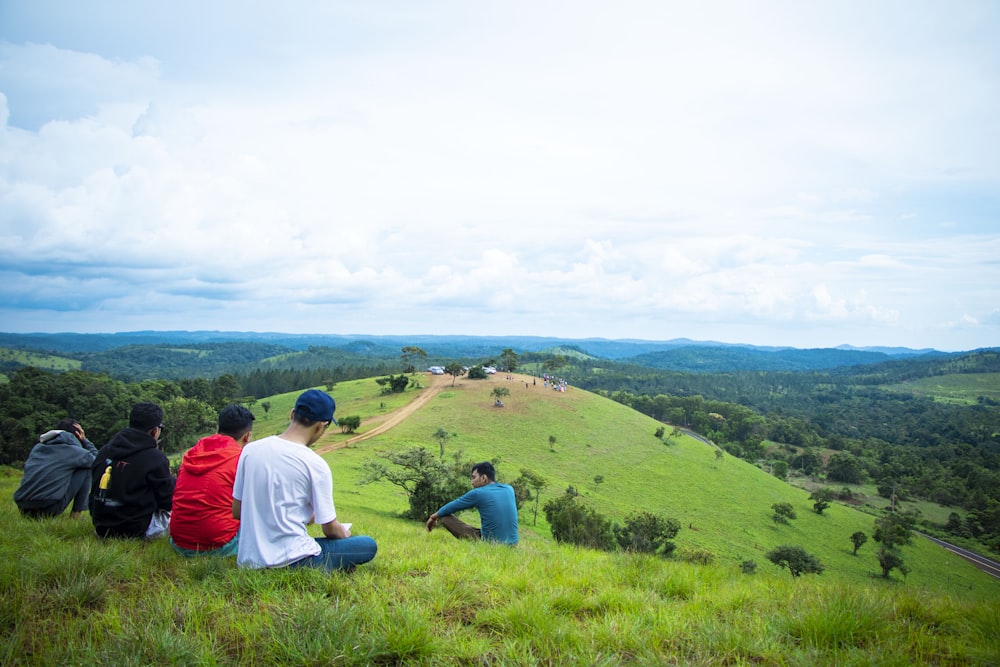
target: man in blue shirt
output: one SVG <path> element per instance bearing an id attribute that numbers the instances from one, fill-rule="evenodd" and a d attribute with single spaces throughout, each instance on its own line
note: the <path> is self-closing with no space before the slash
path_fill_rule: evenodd
<path id="1" fill-rule="evenodd" d="M 455 538 L 480 539 L 514 545 L 518 544 L 518 517 L 514 491 L 512 486 L 495 482 L 495 468 L 491 462 L 476 463 L 472 468 L 471 479 L 473 489 L 462 496 L 444 505 L 426 521 L 427 530 L 431 531 L 440 522 Z M 456 512 L 474 507 L 480 512 L 481 528 L 476 528 L 465 523 L 454 516 Z"/>

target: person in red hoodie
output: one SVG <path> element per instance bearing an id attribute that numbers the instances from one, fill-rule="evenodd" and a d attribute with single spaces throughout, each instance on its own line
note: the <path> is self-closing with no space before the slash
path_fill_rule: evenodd
<path id="1" fill-rule="evenodd" d="M 203 438 L 183 456 L 173 496 L 173 509 L 170 521 L 170 544 L 183 556 L 213 555 L 228 556 L 237 554 L 240 521 L 232 516 L 232 494 L 237 465 L 243 446 L 251 440 L 254 416 L 246 407 L 233 404 L 225 407 L 219 413 L 217 434 Z"/>

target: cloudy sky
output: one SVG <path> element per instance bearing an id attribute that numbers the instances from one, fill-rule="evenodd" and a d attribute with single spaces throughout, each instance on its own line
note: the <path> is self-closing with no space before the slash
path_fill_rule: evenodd
<path id="1" fill-rule="evenodd" d="M 384 334 L 462 334 L 705 340 L 803 347 L 886 345 L 961 350 L 1000 345 L 1000 6 L 994 0 L 813 2 L 527 1 L 268 2 L 0 1 L 0 330 L 100 332 L 165 329 Z"/>

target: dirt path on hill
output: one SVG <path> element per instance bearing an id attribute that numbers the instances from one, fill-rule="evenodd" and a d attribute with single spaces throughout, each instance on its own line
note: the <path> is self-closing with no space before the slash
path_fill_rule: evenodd
<path id="1" fill-rule="evenodd" d="M 348 439 L 316 447 L 312 450 L 319 454 L 327 453 L 368 439 L 392 429 L 426 404 L 443 390 L 452 386 L 452 376 L 428 374 L 424 376 L 427 380 L 428 384 L 415 399 L 402 407 L 389 413 L 372 418 L 363 422 L 360 428 L 367 426 L 372 426 L 371 430 L 356 435 Z"/>

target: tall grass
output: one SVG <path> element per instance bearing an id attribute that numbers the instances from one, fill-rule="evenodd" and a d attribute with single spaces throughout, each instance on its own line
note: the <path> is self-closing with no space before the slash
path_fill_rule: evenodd
<path id="1" fill-rule="evenodd" d="M 735 564 L 697 565 L 645 556 L 600 553 L 529 538 L 516 548 L 455 540 L 440 530 L 428 535 L 421 525 L 351 506 L 353 519 L 381 541 L 378 558 L 349 575 L 308 570 L 240 571 L 232 559 L 182 559 L 164 542 L 99 541 L 87 521 L 62 517 L 37 522 L 20 517 L 9 500 L 17 477 L 0 479 L 0 491 L 7 500 L 0 505 L 0 632 L 0 663 L 7 665 L 91 664 L 96 665 L 240 665 L 244 664 L 357 665 L 578 664 L 829 665 L 998 664 L 998 601 L 961 599 L 907 588 L 844 584 L 822 577 L 796 579 L 775 570 L 746 576 Z"/>

